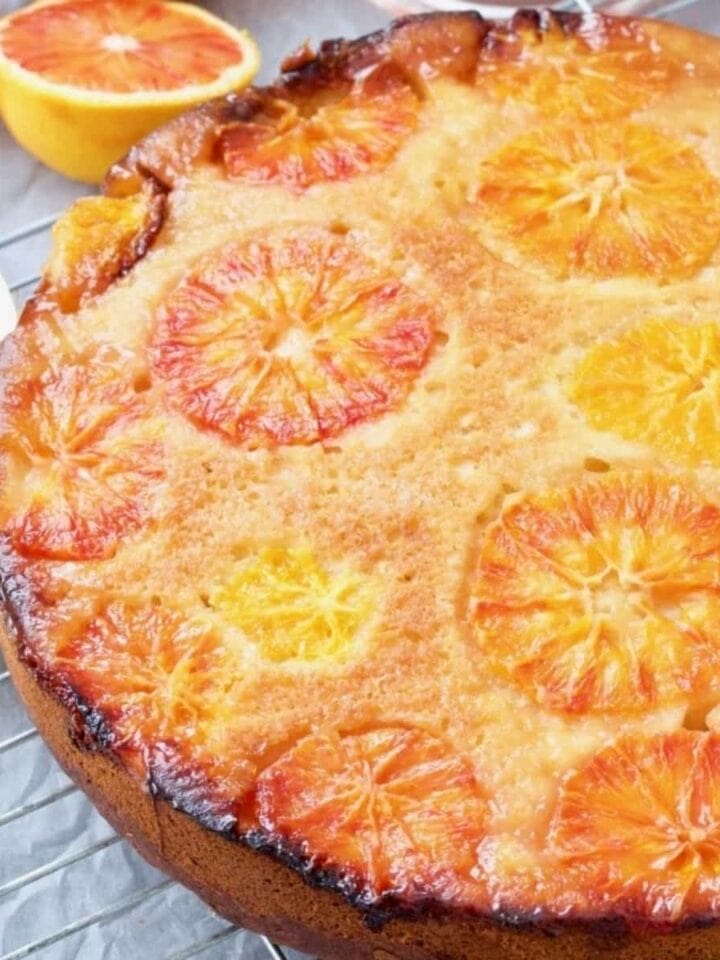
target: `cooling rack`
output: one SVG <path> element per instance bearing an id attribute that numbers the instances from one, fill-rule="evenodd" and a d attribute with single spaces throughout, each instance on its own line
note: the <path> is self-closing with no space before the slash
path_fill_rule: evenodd
<path id="1" fill-rule="evenodd" d="M 303 960 L 303 955 L 276 945 L 264 937 L 248 933 L 216 916 L 188 891 L 145 863 L 105 822 L 54 761 L 30 723 L 14 691 L 3 662 L 0 657 L 0 960 L 192 960 Z M 19 308 L 36 284 L 56 215 L 38 219 L 0 238 L 0 269 L 9 276 L 11 291 Z M 623 12 L 640 10 L 720 34 L 720 3 L 716 0 L 612 0 L 568 0 L 556 6 L 586 12 L 603 8 Z M 451 7 L 460 5 L 454 0 L 418 0 L 415 6 Z M 397 0 L 376 0 L 378 6 L 397 9 L 413 5 Z M 491 4 L 475 4 L 479 8 L 502 5 L 502 0 Z"/>

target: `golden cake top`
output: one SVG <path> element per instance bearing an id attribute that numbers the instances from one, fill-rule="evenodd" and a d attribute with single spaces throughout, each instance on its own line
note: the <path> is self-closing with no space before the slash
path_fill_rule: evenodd
<path id="1" fill-rule="evenodd" d="M 277 85 L 208 104 L 151 136 L 109 173 L 104 196 L 81 201 L 59 222 L 43 283 L 2 351 L 0 458 L 5 606 L 25 660 L 72 710 L 83 738 L 113 753 L 145 784 L 209 826 L 322 874 L 371 915 L 425 904 L 533 919 L 624 917 L 630 925 L 667 926 L 720 915 L 720 340 L 720 48 L 715 40 L 649 21 L 525 13 L 502 25 L 468 14 L 406 19 L 371 37 L 296 56 Z"/>

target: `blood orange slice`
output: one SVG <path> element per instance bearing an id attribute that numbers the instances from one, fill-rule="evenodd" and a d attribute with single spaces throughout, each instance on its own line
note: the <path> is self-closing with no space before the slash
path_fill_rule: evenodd
<path id="1" fill-rule="evenodd" d="M 616 432 L 626 439 L 642 441 L 668 453 L 677 460 L 693 465 L 708 462 L 720 465 L 720 407 L 718 403 L 718 388 L 720 384 L 720 332 L 715 323 L 689 327 L 676 321 L 654 321 L 592 348 L 581 363 L 572 381 L 570 395 L 586 414 L 591 424 L 598 429 Z"/>
<path id="2" fill-rule="evenodd" d="M 354 84 L 348 94 L 337 101 L 321 106 L 309 116 L 303 115 L 297 106 L 286 100 L 277 99 L 268 101 L 252 120 L 229 127 L 222 136 L 221 149 L 227 170 L 233 178 L 256 184 L 278 183 L 294 191 L 302 191 L 317 183 L 346 180 L 375 169 L 380 169 L 391 161 L 404 141 L 417 125 L 419 101 L 399 71 L 382 66 Z"/>
<path id="3" fill-rule="evenodd" d="M 415 890 L 451 899 L 460 880 L 467 877 L 476 863 L 476 847 L 482 838 L 487 817 L 486 803 L 469 763 L 455 753 L 450 745 L 417 729 L 383 728 L 342 736 L 334 731 L 310 735 L 263 772 L 258 781 L 259 814 L 262 825 L 279 844 L 301 851 L 311 851 L 317 864 L 337 870 L 353 884 L 354 890 L 372 901 L 388 891 L 410 899 Z"/>
<path id="4" fill-rule="evenodd" d="M 626 123 L 609 125 L 547 127 L 516 139 L 482 162 L 475 195 L 478 213 L 494 228 L 490 243 L 502 247 L 508 239 L 516 251 L 560 277 L 582 275 L 603 278 L 631 276 L 656 278 L 664 282 L 690 276 L 706 263 L 720 241 L 720 182 L 713 177 L 698 154 L 685 144 L 647 126 Z"/>
<path id="5" fill-rule="evenodd" d="M 272 661 L 298 660 L 311 662 L 320 660 L 341 661 L 346 659 L 355 642 L 358 631 L 373 609 L 373 596 L 368 581 L 348 570 L 331 573 L 321 565 L 308 547 L 285 548 L 269 547 L 261 551 L 256 559 L 244 565 L 225 583 L 210 594 L 210 604 L 254 642 L 263 656 Z"/>
<path id="6" fill-rule="evenodd" d="M 669 88 L 672 81 L 681 71 L 680 65 L 662 51 L 637 22 L 597 18 L 586 29 L 571 36 L 556 22 L 550 24 L 549 29 L 540 31 L 516 17 L 521 29 L 496 31 L 494 42 L 486 43 L 478 67 L 477 82 L 481 90 L 498 100 L 520 100 L 550 117 L 576 117 L 595 121 L 623 116 L 643 106 L 656 95 Z"/>
<path id="7" fill-rule="evenodd" d="M 167 381 L 169 396 L 182 412 L 199 425 L 216 431 L 234 442 L 252 445 L 306 444 L 336 436 L 352 425 L 361 423 L 397 407 L 428 360 L 433 336 L 433 310 L 421 297 L 390 273 L 367 258 L 355 241 L 320 228 L 306 227 L 280 231 L 214 250 L 167 298 L 160 311 L 154 338 L 154 366 L 159 376 Z"/>
<path id="8" fill-rule="evenodd" d="M 257 70 L 258 54 L 250 37 L 193 5 L 162 0 L 42 0 L 0 21 L 0 79 L 2 83 L 2 110 L 4 119 L 21 144 L 53 168 L 75 178 L 99 182 L 109 165 L 120 157 L 143 135 L 189 106 L 245 86 Z"/>
<path id="9" fill-rule="evenodd" d="M 661 476 L 629 473 L 511 502 L 485 536 L 473 588 L 473 621 L 478 648 L 496 674 L 551 708 L 579 713 L 590 711 L 632 712 L 704 694 L 720 657 L 720 599 L 717 594 L 720 571 L 720 509 L 681 484 Z"/>
<path id="10" fill-rule="evenodd" d="M 143 418 L 144 407 L 130 386 L 116 379 L 111 365 L 93 361 L 86 365 L 68 365 L 6 388 L 3 413 L 5 421 L 0 463 L 4 487 L 2 513 L 16 548 L 27 556 L 79 560 L 112 556 L 121 538 L 139 527 L 151 514 L 155 487 L 163 479 L 162 447 L 152 422 Z"/>
<path id="11" fill-rule="evenodd" d="M 577 885 L 591 905 L 614 900 L 629 916 L 655 923 L 674 922 L 690 914 L 709 915 L 720 907 L 720 737 L 694 731 L 680 731 L 644 739 L 627 738 L 601 751 L 583 768 L 571 774 L 562 786 L 551 828 L 550 851 L 561 861 L 568 886 Z"/>

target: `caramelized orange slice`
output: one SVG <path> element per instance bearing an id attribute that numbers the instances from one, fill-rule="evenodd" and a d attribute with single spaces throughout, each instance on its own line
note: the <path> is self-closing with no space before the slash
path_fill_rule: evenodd
<path id="1" fill-rule="evenodd" d="M 716 325 L 687 326 L 675 321 L 655 321 L 629 331 L 615 340 L 601 343 L 590 350 L 576 372 L 569 392 L 572 400 L 579 405 L 595 429 L 615 432 L 629 440 L 645 442 L 688 464 L 697 465 L 703 462 L 720 463 L 720 331 Z"/>
<path id="2" fill-rule="evenodd" d="M 59 649 L 56 661 L 76 692 L 110 725 L 120 747 L 139 748 L 164 738 L 179 739 L 192 735 L 197 739 L 198 728 L 215 706 L 207 695 L 220 664 L 220 646 L 218 640 L 204 627 L 189 623 L 164 607 L 116 601 L 110 603 L 97 613 L 74 638 Z"/>
<path id="3" fill-rule="evenodd" d="M 154 363 L 157 373 L 167 381 L 170 399 L 196 424 L 216 431 L 232 441 L 251 445 L 306 444 L 336 436 L 352 425 L 361 423 L 397 407 L 428 360 L 432 340 L 433 314 L 429 305 L 388 271 L 370 262 L 354 241 L 319 228 L 306 227 L 269 234 L 257 240 L 244 241 L 213 251 L 168 297 L 159 313 L 154 342 Z"/>
<path id="4" fill-rule="evenodd" d="M 322 106 L 306 117 L 294 103 L 280 99 L 269 101 L 253 120 L 228 127 L 221 140 L 221 149 L 226 168 L 231 177 L 253 184 L 279 184 L 298 193 L 318 183 L 347 180 L 387 165 L 417 125 L 419 102 L 402 75 L 391 67 L 381 66 L 362 80 L 356 82 L 345 97 Z"/>
<path id="5" fill-rule="evenodd" d="M 116 379 L 110 365 L 94 360 L 84 366 L 67 364 L 40 377 L 7 387 L 4 400 L 5 421 L 0 456 L 0 472 L 3 478 L 2 515 L 16 547 L 27 556 L 82 560 L 112 556 L 122 538 L 143 524 L 151 513 L 154 491 L 164 474 L 161 446 L 152 423 L 142 418 L 143 407 L 131 388 Z"/>
<path id="6" fill-rule="evenodd" d="M 579 275 L 601 278 L 624 277 L 652 277 L 665 281 L 691 276 L 707 262 L 720 241 L 720 182 L 711 175 L 701 158 L 689 146 L 644 125 L 628 124 L 546 127 L 516 139 L 482 162 L 475 197 L 478 215 L 488 221 L 493 232 L 489 242 L 502 248 L 508 241 L 516 251 L 560 277 Z"/>
<path id="7" fill-rule="evenodd" d="M 617 118 L 643 106 L 656 95 L 667 89 L 680 71 L 679 65 L 657 48 L 657 42 L 647 36 L 638 22 L 620 21 L 598 17 L 583 31 L 571 36 L 556 25 L 542 32 L 526 24 L 524 29 L 505 31 L 496 29 L 494 42 L 485 44 L 478 68 L 477 81 L 479 88 L 498 100 L 510 99 L 525 102 L 549 117 L 575 117 L 594 120 Z"/>
<path id="8" fill-rule="evenodd" d="M 240 567 L 230 579 L 211 593 L 210 604 L 255 643 L 263 656 L 272 661 L 281 662 L 291 659 L 306 661 L 328 660 L 341 661 L 346 659 L 355 642 L 358 631 L 373 610 L 372 593 L 365 579 L 349 571 L 328 572 L 307 547 L 287 548 L 269 547 L 262 550 L 256 559 Z"/>
<path id="9" fill-rule="evenodd" d="M 88 299 L 102 292 L 116 279 L 128 271 L 145 253 L 153 241 L 162 221 L 164 199 L 160 196 L 143 192 L 120 199 L 100 196 L 79 199 L 53 228 L 53 250 L 44 277 L 48 285 L 47 293 L 55 298 L 63 312 L 74 312 Z"/>
<path id="10" fill-rule="evenodd" d="M 661 476 L 611 473 L 600 480 L 509 502 L 499 521 L 490 527 L 483 542 L 473 590 L 473 620 L 478 648 L 491 670 L 549 708 L 580 713 L 591 711 L 640 711 L 704 694 L 717 668 L 720 649 L 720 509 L 680 483 Z"/>
<path id="11" fill-rule="evenodd" d="M 391 891 L 399 896 L 412 897 L 414 890 L 451 899 L 461 878 L 468 875 L 476 863 L 476 846 L 482 838 L 486 819 L 486 805 L 469 763 L 455 753 L 450 745 L 421 731 L 398 728 L 384 728 L 344 736 L 331 732 L 310 735 L 263 772 L 258 781 L 259 814 L 262 826 L 281 844 L 312 853 L 314 861 L 347 877 L 356 891 L 371 899 Z"/>
<path id="12" fill-rule="evenodd" d="M 589 903 L 616 901 L 624 912 L 655 923 L 676 921 L 687 915 L 714 913 L 720 905 L 720 736 L 685 730 L 644 739 L 625 739 L 601 751 L 582 769 L 571 774 L 562 786 L 551 828 L 551 853 L 561 860 L 567 882 L 586 892 Z"/>

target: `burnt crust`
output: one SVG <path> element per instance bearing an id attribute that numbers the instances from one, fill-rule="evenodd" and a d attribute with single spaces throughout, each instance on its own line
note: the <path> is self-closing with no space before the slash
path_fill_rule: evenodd
<path id="1" fill-rule="evenodd" d="M 8 626 L 0 637 L 13 678 L 41 732 L 62 765 L 85 790 L 108 819 L 151 861 L 193 888 L 227 918 L 321 956 L 428 958 L 432 957 L 545 958 L 614 956 L 666 960 L 683 957 L 712 960 L 720 948 L 720 930 L 715 917 L 690 917 L 676 929 L 672 940 L 636 940 L 636 932 L 659 933 L 665 930 L 626 916 L 564 920 L 540 914 L 521 914 L 500 906 L 485 914 L 455 909 L 426 896 L 412 903 L 390 895 L 370 903 L 353 879 L 325 866 L 285 840 L 256 829 L 238 832 L 238 815 L 230 808 L 209 804 L 198 778 L 167 779 L 154 764 L 143 795 L 119 756 L 111 723 L 43 663 L 33 648 L 33 626 L 38 594 L 5 545 L 0 550 L 0 592 Z M 218 141 L 227 126 L 251 121 L 271 99 L 284 98 L 311 110 L 319 95 L 341 96 L 364 70 L 388 60 L 402 70 L 410 86 L 422 97 L 424 77 L 454 61 L 457 80 L 471 76 L 484 52 L 496 51 L 514 34 L 530 30 L 540 36 L 555 30 L 569 37 L 584 33 L 599 17 L 523 9 L 507 23 L 494 23 L 473 12 L 406 17 L 381 30 L 354 41 L 340 39 L 323 42 L 315 56 L 306 51 L 285 62 L 283 77 L 270 86 L 222 97 L 189 111 L 143 140 L 109 171 L 102 189 L 107 196 L 124 197 L 149 187 L 161 201 L 158 217 L 115 279 L 124 275 L 151 247 L 163 223 L 173 187 L 199 165 L 216 161 Z M 244 897 L 243 882 L 249 872 L 259 887 L 277 885 L 274 914 L 258 906 L 263 897 Z M 227 875 L 215 880 L 215 856 L 234 870 L 241 882 L 230 885 Z M 430 53 L 418 38 L 426 28 L 435 41 L 441 32 L 443 41 Z M 27 319 L 43 302 L 43 285 L 22 314 Z M 324 898 L 317 904 L 302 888 L 306 884 Z M 291 889 L 291 909 L 285 912 L 285 886 Z M 326 924 L 323 912 L 339 916 L 338 924 Z M 419 51 L 415 60 L 407 60 L 410 48 Z"/>

